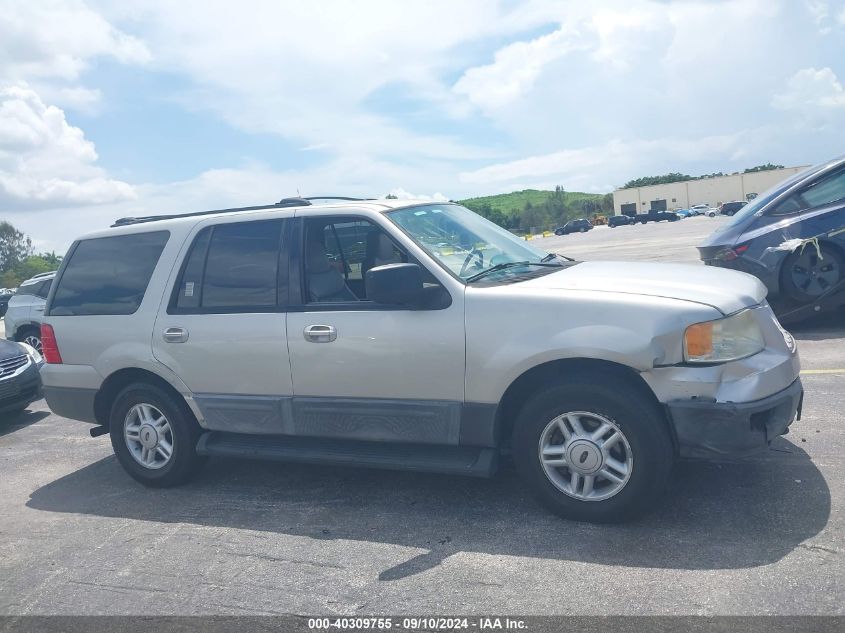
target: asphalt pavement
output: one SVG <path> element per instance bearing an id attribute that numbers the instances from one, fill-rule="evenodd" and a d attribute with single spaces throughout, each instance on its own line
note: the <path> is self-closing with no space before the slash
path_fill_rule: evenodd
<path id="1" fill-rule="evenodd" d="M 656 512 L 633 524 L 601 526 L 568 522 L 548 514 L 525 493 L 509 466 L 491 480 L 314 466 L 212 459 L 195 482 L 174 490 L 149 490 L 132 481 L 114 460 L 108 437 L 89 438 L 88 425 L 53 416 L 42 401 L 0 428 L 0 614 L 491 614 L 845 614 L 845 531 L 845 432 L 845 319 L 836 315 L 795 329 L 802 356 L 806 394 L 803 419 L 765 453 L 746 460 L 717 463 L 685 462 L 676 468 L 668 497 Z M 535 240 L 538 246 L 584 259 L 696 261 L 693 245 L 723 219 L 695 218 L 671 224 L 596 229 L 586 234 Z"/>

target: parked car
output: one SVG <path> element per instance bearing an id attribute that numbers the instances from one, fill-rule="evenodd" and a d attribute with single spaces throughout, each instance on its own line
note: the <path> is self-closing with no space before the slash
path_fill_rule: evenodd
<path id="1" fill-rule="evenodd" d="M 13 417 L 23 410 L 32 402 L 42 397 L 41 380 L 38 372 L 43 364 L 42 357 L 35 349 L 28 345 L 10 341 L 0 340 L 0 417 L 7 419 Z"/>
<path id="2" fill-rule="evenodd" d="M 631 218 L 626 215 L 613 215 L 608 218 L 608 226 L 612 228 L 619 226 L 628 225 L 633 223 Z"/>
<path id="3" fill-rule="evenodd" d="M 693 215 L 705 215 L 710 217 L 714 217 L 716 213 L 716 209 L 712 208 L 709 204 L 698 204 L 690 206 L 690 210 Z"/>
<path id="4" fill-rule="evenodd" d="M 41 352 L 41 340 L 40 327 L 44 312 L 47 298 L 56 273 L 52 271 L 37 275 L 21 284 L 14 296 L 9 299 L 7 310 L 4 316 L 6 339 L 26 343 Z"/>
<path id="5" fill-rule="evenodd" d="M 584 218 L 579 218 L 568 222 L 563 226 L 555 229 L 555 235 L 564 235 L 577 232 L 583 233 L 592 230 L 593 226 L 590 221 Z"/>
<path id="6" fill-rule="evenodd" d="M 710 267 L 640 263 L 580 262 L 547 253 L 459 205 L 406 200 L 352 201 L 317 206 L 298 198 L 263 207 L 172 216 L 124 219 L 74 242 L 55 280 L 43 325 L 45 399 L 57 415 L 94 423 L 91 435 L 109 433 L 118 460 L 130 475 L 147 486 L 171 486 L 190 480 L 208 456 L 234 456 L 490 476 L 506 452 L 530 490 L 554 512 L 578 520 L 613 521 L 639 514 L 659 498 L 677 457 L 740 456 L 763 449 L 793 422 L 802 395 L 795 341 L 780 328 L 765 300 L 765 287 L 751 276 Z M 353 250 L 344 235 L 358 235 L 366 231 L 365 249 Z"/>
<path id="7" fill-rule="evenodd" d="M 672 211 L 681 219 L 697 215 L 697 213 L 691 209 L 676 209 Z"/>
<path id="8" fill-rule="evenodd" d="M 729 216 L 734 216 L 737 212 L 749 203 L 745 201 L 733 201 L 719 204 L 718 210 L 719 214 Z"/>
<path id="9" fill-rule="evenodd" d="M 11 298 L 15 295 L 14 289 L 2 289 L 0 292 L 0 317 L 4 316 L 8 307 L 8 303 Z"/>
<path id="10" fill-rule="evenodd" d="M 652 211 L 634 216 L 634 224 L 638 223 L 645 224 L 649 222 L 655 222 L 666 221 L 673 222 L 681 219 L 677 213 L 670 211 Z"/>
<path id="11" fill-rule="evenodd" d="M 761 194 L 710 235 L 698 248 L 702 260 L 708 265 L 734 269 L 752 274 L 764 283 L 772 300 L 786 299 L 799 304 L 812 304 L 824 296 L 832 296 L 831 291 L 845 282 L 845 156 L 805 170 Z M 844 291 L 840 302 L 845 303 Z"/>

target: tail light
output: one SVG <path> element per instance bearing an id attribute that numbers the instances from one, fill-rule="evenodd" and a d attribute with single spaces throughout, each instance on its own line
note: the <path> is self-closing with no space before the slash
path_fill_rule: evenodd
<path id="1" fill-rule="evenodd" d="M 57 343 L 54 331 L 51 325 L 42 323 L 41 328 L 42 356 L 47 364 L 62 364 L 63 362 Z"/>
<path id="2" fill-rule="evenodd" d="M 744 253 L 748 250 L 750 244 L 744 244 L 731 248 L 727 248 L 718 255 L 717 258 L 723 261 L 732 261 L 740 257 Z"/>

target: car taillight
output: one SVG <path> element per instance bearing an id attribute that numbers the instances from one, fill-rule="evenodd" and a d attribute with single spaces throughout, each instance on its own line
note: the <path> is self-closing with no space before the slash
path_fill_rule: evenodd
<path id="1" fill-rule="evenodd" d="M 46 363 L 51 364 L 62 364 L 63 362 L 57 343 L 54 331 L 51 325 L 47 324 L 41 324 L 41 331 L 42 355 Z"/>
<path id="2" fill-rule="evenodd" d="M 740 257 L 744 253 L 748 250 L 750 244 L 744 244 L 731 248 L 727 248 L 723 251 L 717 255 L 717 259 L 724 261 L 732 261 Z"/>

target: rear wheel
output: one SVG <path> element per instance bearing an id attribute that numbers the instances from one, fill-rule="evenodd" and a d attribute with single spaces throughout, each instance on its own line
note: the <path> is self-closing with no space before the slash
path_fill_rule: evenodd
<path id="1" fill-rule="evenodd" d="M 781 286 L 785 293 L 794 299 L 803 302 L 811 302 L 826 292 L 845 278 L 845 263 L 842 256 L 832 247 L 826 244 L 821 244 L 818 249 L 812 244 L 807 244 L 802 248 L 793 252 L 785 259 L 781 272 Z"/>
<path id="2" fill-rule="evenodd" d="M 612 387 L 601 385 L 601 377 L 549 388 L 537 394 L 526 403 L 515 425 L 512 440 L 513 455 L 518 472 L 542 504 L 560 516 L 581 521 L 614 522 L 631 518 L 649 510 L 661 495 L 674 462 L 674 451 L 665 421 L 657 406 L 632 386 L 616 384 Z"/>
<path id="3" fill-rule="evenodd" d="M 133 478 L 145 485 L 153 487 L 170 487 L 186 482 L 199 470 L 205 460 L 196 454 L 196 446 L 200 433 L 200 428 L 193 416 L 184 404 L 177 402 L 171 394 L 157 386 L 145 383 L 135 383 L 125 388 L 115 399 L 110 416 L 110 437 L 115 454 L 123 467 Z"/>

